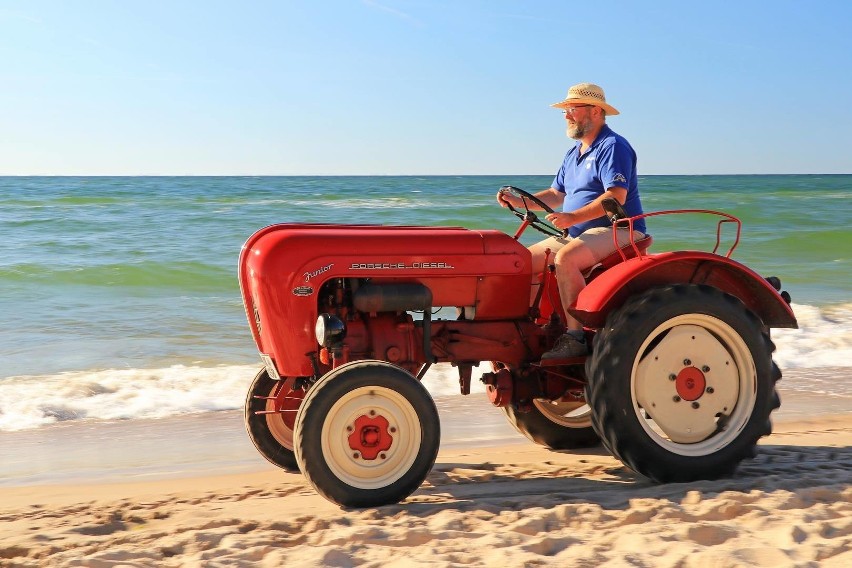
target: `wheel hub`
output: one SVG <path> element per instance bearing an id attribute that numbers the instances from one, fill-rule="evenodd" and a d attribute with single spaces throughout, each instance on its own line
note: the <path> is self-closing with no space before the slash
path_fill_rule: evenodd
<path id="1" fill-rule="evenodd" d="M 706 379 L 704 373 L 693 365 L 682 369 L 676 377 L 675 382 L 676 390 L 681 399 L 688 401 L 694 401 L 700 398 L 703 394 L 706 387 Z"/>
<path id="2" fill-rule="evenodd" d="M 393 445 L 393 438 L 391 434 L 395 429 L 390 427 L 388 420 L 383 415 L 362 415 L 355 420 L 353 425 L 346 429 L 352 431 L 348 438 L 349 447 L 357 452 L 362 459 L 369 460 L 375 460 L 383 452 L 387 451 Z"/>

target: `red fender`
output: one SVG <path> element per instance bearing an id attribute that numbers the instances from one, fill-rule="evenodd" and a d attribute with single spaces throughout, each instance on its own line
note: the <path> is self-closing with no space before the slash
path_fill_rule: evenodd
<path id="1" fill-rule="evenodd" d="M 576 302 L 567 311 L 587 327 L 598 328 L 603 327 L 608 314 L 619 307 L 631 296 L 656 286 L 681 283 L 703 284 L 713 286 L 739 298 L 760 317 L 766 326 L 780 328 L 798 328 L 795 316 L 790 307 L 781 296 L 764 278 L 745 266 L 729 258 L 706 252 L 696 251 L 678 251 L 653 254 L 627 260 L 607 270 L 595 279 L 580 293 Z"/>

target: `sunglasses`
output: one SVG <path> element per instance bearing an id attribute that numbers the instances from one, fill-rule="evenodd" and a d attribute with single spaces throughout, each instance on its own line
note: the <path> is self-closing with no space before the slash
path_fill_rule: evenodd
<path id="1" fill-rule="evenodd" d="M 561 111 L 565 115 L 574 115 L 577 109 L 588 107 L 592 107 L 596 105 L 586 104 L 577 105 L 570 107 L 566 107 Z"/>

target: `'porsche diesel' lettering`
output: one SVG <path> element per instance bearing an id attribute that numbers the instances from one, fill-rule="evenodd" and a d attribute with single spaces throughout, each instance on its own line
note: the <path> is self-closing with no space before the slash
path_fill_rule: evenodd
<path id="1" fill-rule="evenodd" d="M 445 262 L 413 262 L 409 264 L 402 262 L 393 262 L 389 263 L 351 263 L 349 268 L 352 270 L 382 270 L 405 269 L 453 269 L 455 267 Z"/>

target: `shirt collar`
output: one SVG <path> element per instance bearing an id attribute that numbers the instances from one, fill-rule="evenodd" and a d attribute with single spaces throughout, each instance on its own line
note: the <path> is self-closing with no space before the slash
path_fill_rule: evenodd
<path id="1" fill-rule="evenodd" d="M 601 129 L 593 142 L 589 147 L 585 155 L 594 149 L 601 141 L 603 139 L 613 133 L 612 131 L 606 123 L 604 123 Z M 579 156 L 582 142 L 578 140 L 575 145 L 576 150 Z"/>

